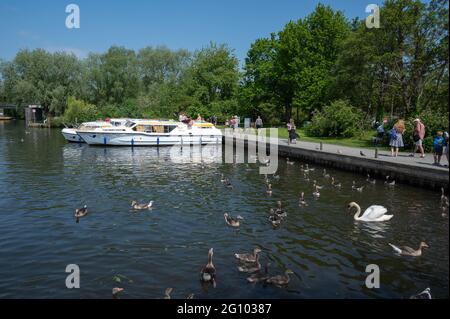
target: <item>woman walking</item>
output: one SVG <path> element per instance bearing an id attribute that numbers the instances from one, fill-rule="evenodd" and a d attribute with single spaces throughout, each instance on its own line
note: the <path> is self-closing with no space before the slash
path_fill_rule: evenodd
<path id="1" fill-rule="evenodd" d="M 289 122 L 288 121 L 287 126 L 289 137 L 289 143 L 291 143 L 296 144 L 297 136 L 296 131 L 296 127 L 293 119 L 291 118 Z"/>
<path id="2" fill-rule="evenodd" d="M 390 144 L 391 148 L 391 156 L 393 157 L 397 157 L 398 155 L 399 149 L 400 147 L 404 147 L 403 139 L 403 135 L 405 132 L 405 124 L 403 120 L 398 120 L 390 132 L 391 133 L 389 146 Z"/>

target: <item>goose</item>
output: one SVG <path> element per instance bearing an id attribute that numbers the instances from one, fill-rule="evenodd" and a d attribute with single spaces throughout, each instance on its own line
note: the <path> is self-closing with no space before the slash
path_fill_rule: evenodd
<path id="1" fill-rule="evenodd" d="M 326 178 L 330 178 L 330 174 L 326 173 L 326 169 L 323 169 L 323 177 Z"/>
<path id="2" fill-rule="evenodd" d="M 376 179 L 371 179 L 369 174 L 367 174 L 367 178 L 366 181 L 371 184 L 376 184 Z"/>
<path id="3" fill-rule="evenodd" d="M 358 221 L 364 221 L 368 222 L 377 221 L 386 221 L 390 220 L 393 216 L 394 215 L 386 215 L 387 211 L 388 210 L 384 207 L 379 205 L 373 205 L 367 208 L 364 213 L 360 216 L 361 212 L 361 208 L 357 203 L 353 202 L 352 202 L 348 204 L 348 210 L 351 210 L 351 208 L 356 207 L 357 211 L 354 216 L 354 219 Z"/>
<path id="4" fill-rule="evenodd" d="M 224 213 L 224 218 L 227 224 L 228 225 L 232 227 L 240 227 L 240 221 L 245 219 L 239 215 L 238 215 L 234 218 L 229 215 L 228 213 Z"/>
<path id="5" fill-rule="evenodd" d="M 308 206 L 308 205 L 304 198 L 304 192 L 301 192 L 299 202 L 299 206 Z"/>
<path id="6" fill-rule="evenodd" d="M 389 176 L 390 178 L 389 174 L 387 177 L 386 175 L 386 179 L 384 183 L 385 184 L 389 186 L 395 186 L 395 180 L 389 181 Z"/>
<path id="7" fill-rule="evenodd" d="M 357 190 L 355 191 L 362 192 L 364 187 L 365 186 L 359 186 L 361 187 L 356 186 L 356 183 L 357 182 L 353 181 L 352 186 L 352 190 Z"/>
<path id="8" fill-rule="evenodd" d="M 233 186 L 230 181 L 230 180 L 226 178 L 225 181 L 224 183 L 223 181 L 224 186 L 229 189 L 232 189 L 233 187 Z"/>
<path id="9" fill-rule="evenodd" d="M 82 206 L 84 207 L 75 210 L 75 214 L 74 215 L 76 219 L 76 223 L 79 223 L 79 219 L 86 216 L 88 213 L 87 205 Z"/>
<path id="10" fill-rule="evenodd" d="M 253 253 L 235 253 L 234 256 L 242 262 L 252 263 L 256 262 L 257 258 L 257 256 L 261 251 L 262 250 L 258 248 L 254 248 Z"/>
<path id="11" fill-rule="evenodd" d="M 448 205 L 449 200 L 447 196 L 445 196 L 445 191 L 443 187 L 441 187 L 441 205 L 445 205 L 447 202 L 447 207 Z"/>
<path id="12" fill-rule="evenodd" d="M 251 283 L 255 283 L 267 280 L 269 278 L 268 275 L 268 268 L 270 265 L 270 263 L 266 263 L 264 268 L 264 272 L 261 272 L 261 270 L 247 277 L 247 281 Z"/>
<path id="13" fill-rule="evenodd" d="M 306 169 L 305 170 L 309 172 L 311 172 L 315 171 L 315 168 L 309 168 L 309 166 L 310 165 L 306 164 Z"/>
<path id="14" fill-rule="evenodd" d="M 215 280 L 216 274 L 216 270 L 213 264 L 213 248 L 210 248 L 208 252 L 208 262 L 206 266 L 201 270 L 201 280 L 204 282 L 211 282 L 215 288 L 216 285 Z"/>
<path id="15" fill-rule="evenodd" d="M 278 216 L 284 218 L 282 217 L 287 217 L 287 213 L 283 210 L 282 206 L 282 202 L 281 201 L 277 201 L 277 206 L 278 206 L 276 210 L 275 209 L 275 214 L 278 215 Z"/>
<path id="16" fill-rule="evenodd" d="M 319 198 L 320 197 L 320 193 L 318 188 L 317 187 L 316 185 L 315 190 L 312 195 L 316 198 Z"/>
<path id="17" fill-rule="evenodd" d="M 276 214 L 273 208 L 271 208 L 270 211 L 271 214 L 269 216 L 269 218 L 268 218 L 271 223 L 273 227 L 277 227 L 280 226 L 283 219 L 280 215 Z"/>
<path id="18" fill-rule="evenodd" d="M 395 252 L 401 255 L 409 256 L 418 257 L 422 255 L 422 248 L 426 248 L 430 247 L 424 242 L 421 242 L 418 249 L 416 250 L 415 250 L 412 248 L 407 246 L 403 246 L 399 247 L 394 245 L 390 243 L 389 244 L 393 249 Z"/>
<path id="19" fill-rule="evenodd" d="M 121 288 L 116 287 L 112 289 L 112 295 L 113 299 L 119 299 L 118 294 L 124 290 L 125 289 Z"/>
<path id="20" fill-rule="evenodd" d="M 164 299 L 171 299 L 171 296 L 170 295 L 173 290 L 173 288 L 166 288 L 164 294 Z"/>
<path id="21" fill-rule="evenodd" d="M 448 216 L 447 213 L 447 207 L 443 206 L 441 208 L 442 211 L 441 216 L 445 218 Z"/>
<path id="22" fill-rule="evenodd" d="M 333 187 L 340 188 L 342 187 L 342 184 L 340 183 L 336 183 L 334 177 L 332 177 L 331 180 L 331 184 Z"/>
<path id="23" fill-rule="evenodd" d="M 280 287 L 284 286 L 288 284 L 290 280 L 289 274 L 293 274 L 293 272 L 289 269 L 287 269 L 284 274 L 285 275 L 279 275 L 267 278 L 265 281 L 265 283 L 274 285 Z"/>
<path id="24" fill-rule="evenodd" d="M 323 186 L 321 186 L 317 185 L 317 184 L 316 180 L 313 180 L 313 187 L 314 187 L 320 190 L 321 189 L 323 189 Z"/>
<path id="25" fill-rule="evenodd" d="M 288 157 L 286 159 L 286 163 L 289 165 L 293 165 L 296 163 L 294 161 L 290 161 Z"/>
<path id="26" fill-rule="evenodd" d="M 430 288 L 426 288 L 425 290 L 417 294 L 410 297 L 410 299 L 432 299 L 431 292 Z"/>
<path id="27" fill-rule="evenodd" d="M 272 195 L 272 185 L 270 184 L 268 184 L 268 188 L 266 192 L 268 195 Z"/>
<path id="28" fill-rule="evenodd" d="M 257 272 L 261 270 L 261 265 L 259 262 L 259 253 L 258 255 L 257 253 L 255 262 L 250 265 L 247 265 L 239 266 L 238 269 L 239 272 L 253 273 Z"/>
<path id="29" fill-rule="evenodd" d="M 131 207 L 136 210 L 152 209 L 154 201 L 150 201 L 149 203 L 142 203 L 140 204 L 135 201 L 132 201 L 131 203 Z"/>

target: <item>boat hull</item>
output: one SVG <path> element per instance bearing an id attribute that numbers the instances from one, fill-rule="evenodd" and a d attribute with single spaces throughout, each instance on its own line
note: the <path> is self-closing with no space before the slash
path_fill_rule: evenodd
<path id="1" fill-rule="evenodd" d="M 64 137 L 68 142 L 77 143 L 85 143 L 85 142 L 81 136 L 73 129 L 63 129 L 62 132 L 62 134 Z"/>
<path id="2" fill-rule="evenodd" d="M 218 144 L 222 143 L 222 136 L 218 134 L 214 135 L 182 135 L 138 133 L 116 133 L 94 132 L 77 132 L 87 144 L 94 145 L 128 146 L 160 146 L 183 145 L 195 145 Z"/>

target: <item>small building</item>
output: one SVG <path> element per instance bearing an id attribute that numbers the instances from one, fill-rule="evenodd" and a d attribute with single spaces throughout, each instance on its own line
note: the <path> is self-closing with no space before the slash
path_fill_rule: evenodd
<path id="1" fill-rule="evenodd" d="M 39 123 L 43 123 L 44 119 L 42 106 L 38 105 L 29 105 L 29 106 L 25 108 L 25 117 L 26 125 L 28 126 L 31 124 Z"/>
<path id="2" fill-rule="evenodd" d="M 17 106 L 8 104 L 0 104 L 0 120 L 8 120 L 13 119 L 13 115 L 10 113 L 17 112 Z"/>

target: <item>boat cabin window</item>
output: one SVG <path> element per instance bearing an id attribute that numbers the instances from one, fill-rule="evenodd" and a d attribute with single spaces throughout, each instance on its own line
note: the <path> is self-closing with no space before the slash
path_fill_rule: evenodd
<path id="1" fill-rule="evenodd" d="M 168 125 L 164 126 L 164 131 L 165 133 L 169 133 L 174 130 L 177 126 L 175 125 Z"/>

